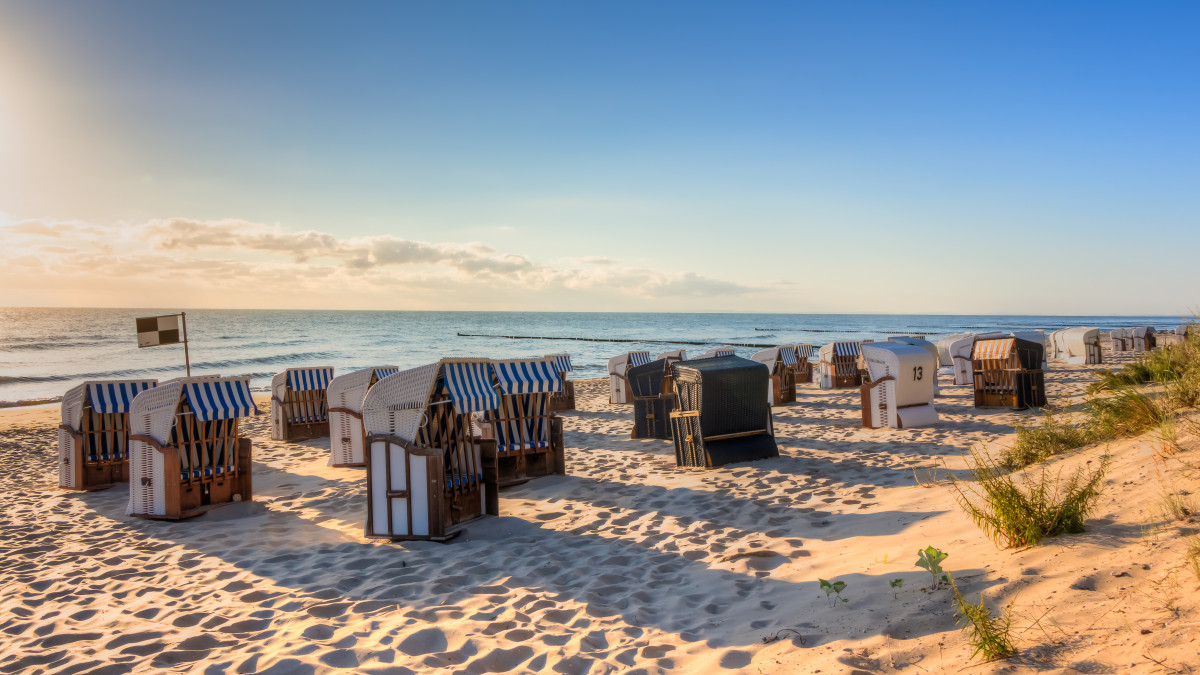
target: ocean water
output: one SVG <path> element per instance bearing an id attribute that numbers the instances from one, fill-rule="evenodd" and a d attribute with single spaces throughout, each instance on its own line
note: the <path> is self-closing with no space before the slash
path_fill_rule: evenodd
<path id="1" fill-rule="evenodd" d="M 733 346 L 744 357 L 763 347 L 789 343 L 824 344 L 838 339 L 883 339 L 892 334 L 923 334 L 932 339 L 955 332 L 1055 328 L 1084 325 L 1108 328 L 1150 325 L 1166 330 L 1183 322 L 1179 316 L 980 316 L 946 315 L 572 313 L 240 310 L 195 310 L 186 312 L 192 374 L 250 375 L 254 389 L 265 390 L 273 374 L 292 366 L 334 366 L 335 375 L 374 365 L 418 366 L 448 355 L 508 358 L 566 352 L 572 354 L 576 378 L 602 377 L 609 357 L 634 349 L 647 349 L 653 354 L 682 347 L 696 353 L 709 347 L 689 343 Z M 164 379 L 184 375 L 184 355 L 182 345 L 138 349 L 134 318 L 171 313 L 175 310 L 0 308 L 0 405 L 59 398 L 69 388 L 87 379 L 118 379 L 148 376 Z M 583 338 L 587 340 L 466 337 L 459 334 Z"/>

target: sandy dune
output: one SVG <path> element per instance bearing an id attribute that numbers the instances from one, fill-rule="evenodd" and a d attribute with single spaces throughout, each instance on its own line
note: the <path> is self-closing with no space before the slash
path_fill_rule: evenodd
<path id="1" fill-rule="evenodd" d="M 1052 539 L 1032 550 L 999 550 L 960 512 L 942 481 L 975 443 L 1001 447 L 1026 413 L 974 410 L 966 387 L 945 386 L 938 403 L 942 424 L 921 430 L 861 430 L 858 392 L 801 386 L 798 403 L 774 409 L 781 458 L 704 471 L 676 469 L 669 442 L 630 440 L 631 406 L 608 406 L 603 381 L 577 382 L 580 411 L 566 413 L 568 476 L 540 479 L 501 493 L 502 518 L 478 521 L 452 543 L 385 543 L 363 538 L 364 470 L 327 468 L 328 440 L 294 444 L 269 441 L 265 414 L 246 425 L 255 445 L 255 499 L 176 524 L 124 517 L 125 487 L 80 495 L 55 488 L 54 407 L 0 411 L 0 474 L 5 504 L 0 520 L 0 672 L 73 672 L 181 671 L 290 673 L 350 669 L 360 672 L 697 672 L 866 673 L 915 672 L 1183 672 L 1200 664 L 1197 580 L 1185 566 L 1180 527 L 1154 515 L 1164 485 L 1200 493 L 1200 441 L 1185 432 L 1182 453 L 1159 462 L 1151 437 L 1087 449 L 1063 461 L 1070 466 L 1112 453 L 1110 479 L 1088 533 Z M 994 608 L 1013 601 L 1019 657 L 1007 662 L 978 665 L 955 622 L 947 590 L 927 591 L 929 575 L 914 565 L 917 550 L 931 544 L 950 553 L 944 564 L 974 598 L 981 592 Z M 1049 379 L 1051 401 L 1081 397 L 1091 369 L 1054 363 Z M 829 607 L 817 579 L 843 579 L 848 602 Z M 887 583 L 906 579 L 896 598 Z"/>

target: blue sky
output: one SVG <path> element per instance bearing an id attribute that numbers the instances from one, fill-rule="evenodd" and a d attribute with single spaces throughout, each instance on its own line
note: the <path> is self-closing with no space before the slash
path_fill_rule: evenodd
<path id="1" fill-rule="evenodd" d="M 1200 247 L 1200 40 L 1200 5 L 1193 3 L 555 3 L 549 2 L 327 3 L 0 2 L 0 218 L 9 278 L 0 273 L 0 304 L 199 305 L 431 308 L 1098 313 L 1179 313 L 1194 307 L 1200 294 L 1193 256 Z M 1106 283 L 1116 270 L 1148 268 L 1159 288 Z M 232 296 L 239 278 L 257 289 L 250 301 Z"/>

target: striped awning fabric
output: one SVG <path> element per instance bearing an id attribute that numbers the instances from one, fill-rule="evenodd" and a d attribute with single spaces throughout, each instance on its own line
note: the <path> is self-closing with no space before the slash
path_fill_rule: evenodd
<path id="1" fill-rule="evenodd" d="M 798 358 L 808 359 L 814 356 L 814 349 L 812 345 L 808 344 L 798 344 L 794 346 Z"/>
<path id="2" fill-rule="evenodd" d="M 1008 357 L 1013 352 L 1014 338 L 1006 338 L 979 340 L 974 343 L 972 357 L 974 359 L 995 359 Z"/>
<path id="3" fill-rule="evenodd" d="M 779 359 L 786 365 L 797 365 L 797 360 L 795 352 L 790 346 L 788 347 L 783 347 L 779 348 Z"/>
<path id="4" fill-rule="evenodd" d="M 834 355 L 839 356 L 857 356 L 860 350 L 860 346 L 858 342 L 835 342 L 833 346 Z"/>
<path id="5" fill-rule="evenodd" d="M 499 396 L 492 384 L 492 363 L 485 361 L 473 361 L 461 362 L 447 361 L 443 362 L 445 382 L 455 409 L 462 414 L 484 411 L 494 409 L 499 405 Z"/>
<path id="6" fill-rule="evenodd" d="M 494 361 L 492 365 L 502 394 L 517 394 L 550 393 L 561 391 L 562 385 L 555 369 L 553 359 L 543 359 Z"/>
<path id="7" fill-rule="evenodd" d="M 561 373 L 572 372 L 573 368 L 570 355 L 568 354 L 553 354 L 546 357 L 553 359 L 556 372 Z"/>
<path id="8" fill-rule="evenodd" d="M 196 382 L 185 382 L 184 393 L 191 408 L 197 419 L 205 422 L 215 420 L 239 418 L 259 413 L 250 392 L 249 379 L 235 379 L 231 378 Z"/>
<path id="9" fill-rule="evenodd" d="M 142 380 L 140 381 L 121 381 L 89 383 L 87 387 L 88 397 L 92 407 L 95 411 L 103 414 L 128 412 L 130 402 L 141 392 L 156 386 L 156 380 Z"/>
<path id="10" fill-rule="evenodd" d="M 293 391 L 306 391 L 326 389 L 335 369 L 331 368 L 301 368 L 288 370 L 288 387 Z"/>
<path id="11" fill-rule="evenodd" d="M 399 368 L 394 366 L 389 366 L 387 367 L 377 367 L 373 370 L 377 381 L 380 380 L 388 376 L 399 372 Z"/>
<path id="12" fill-rule="evenodd" d="M 647 351 L 637 351 L 633 352 L 629 352 L 629 367 L 635 367 L 647 364 L 652 360 L 650 353 Z"/>

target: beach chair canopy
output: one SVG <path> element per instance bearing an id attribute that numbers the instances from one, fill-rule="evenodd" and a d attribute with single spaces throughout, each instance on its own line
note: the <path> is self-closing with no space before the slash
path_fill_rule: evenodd
<path id="1" fill-rule="evenodd" d="M 330 367 L 314 367 L 310 368 L 290 368 L 286 370 L 287 386 L 293 391 L 310 391 L 326 389 L 333 378 L 334 369 Z"/>
<path id="2" fill-rule="evenodd" d="M 922 348 L 934 359 L 934 367 L 937 367 L 940 361 L 940 354 L 937 345 L 925 339 L 913 336 L 897 336 L 888 338 L 888 342 L 895 343 L 905 344 Z"/>
<path id="3" fill-rule="evenodd" d="M 669 361 L 665 358 L 661 358 L 646 364 L 632 368 L 628 372 L 630 388 L 635 398 L 649 398 L 658 397 L 663 391 L 665 378 L 669 367 Z"/>
<path id="4" fill-rule="evenodd" d="M 782 368 L 794 366 L 798 363 L 795 350 L 793 346 L 787 346 L 775 347 L 759 351 L 752 355 L 751 360 L 761 363 L 767 366 L 771 374 L 776 374 Z"/>
<path id="5" fill-rule="evenodd" d="M 1016 364 L 1022 370 L 1041 370 L 1045 346 L 1039 343 L 1012 337 L 1005 338 L 992 338 L 975 341 L 972 352 L 972 360 L 978 361 L 983 360 L 1010 359 L 1015 356 L 1017 360 Z"/>
<path id="6" fill-rule="evenodd" d="M 822 360 L 830 361 L 832 357 L 836 357 L 842 360 L 849 358 L 858 358 L 860 351 L 860 343 L 852 341 L 840 341 L 827 344 L 822 346 L 819 351 L 819 355 Z"/>
<path id="7" fill-rule="evenodd" d="M 652 360 L 648 351 L 632 351 L 614 357 L 609 360 L 608 371 L 609 375 L 625 376 L 628 369 L 637 366 L 644 365 Z"/>
<path id="8" fill-rule="evenodd" d="M 1044 331 L 1040 330 L 1020 330 L 1011 332 L 1011 336 L 1025 340 L 1040 343 L 1045 345 L 1046 339 L 1046 335 Z"/>
<path id="9" fill-rule="evenodd" d="M 657 356 L 656 359 L 666 359 L 676 361 L 686 360 L 686 349 L 678 349 L 676 350 L 666 351 Z"/>
<path id="10" fill-rule="evenodd" d="M 130 416 L 147 415 L 149 423 L 148 434 L 161 444 L 170 443 L 170 432 L 181 402 L 187 402 L 197 421 L 204 422 L 233 419 L 259 414 L 250 390 L 249 377 L 235 377 L 204 376 L 169 380 L 161 383 L 156 387 L 142 391 L 130 404 Z"/>
<path id="11" fill-rule="evenodd" d="M 953 357 L 952 346 L 956 343 L 967 337 L 972 337 L 971 333 L 959 333 L 946 336 L 942 338 L 937 342 L 937 346 L 939 357 L 939 364 L 942 366 L 954 366 Z"/>
<path id="12" fill-rule="evenodd" d="M 937 364 L 937 357 L 921 346 L 898 342 L 889 341 L 862 345 L 862 353 L 872 380 L 877 381 L 889 376 L 895 379 L 896 406 L 900 407 L 927 404 L 933 399 Z"/>
<path id="13" fill-rule="evenodd" d="M 374 383 L 399 371 L 398 366 L 377 366 L 363 369 L 335 377 L 329 380 L 326 390 L 329 406 L 361 412 L 363 399 L 369 387 Z"/>
<path id="14" fill-rule="evenodd" d="M 734 355 L 734 350 L 729 347 L 719 347 L 710 349 L 689 360 L 697 360 L 711 358 L 720 358 Z"/>
<path id="15" fill-rule="evenodd" d="M 557 373 L 565 373 L 573 371 L 573 367 L 570 354 L 557 354 L 547 355 L 546 358 L 552 359 L 554 363 L 554 367 Z"/>
<path id="16" fill-rule="evenodd" d="M 557 373 L 555 362 L 551 357 L 536 359 L 493 360 L 494 374 L 499 393 L 503 395 L 545 393 L 554 393 L 562 390 L 562 382 Z"/>
<path id="17" fill-rule="evenodd" d="M 1157 332 L 1153 326 L 1140 326 L 1132 329 L 1130 336 L 1136 338 L 1144 338 Z"/>
<path id="18" fill-rule="evenodd" d="M 156 385 L 158 380 L 149 379 L 141 380 L 103 381 L 85 383 L 87 394 L 87 400 L 95 411 L 104 414 L 128 412 L 130 404 L 139 393 Z"/>
<path id="19" fill-rule="evenodd" d="M 364 427 L 367 434 L 392 434 L 412 443 L 435 394 L 445 393 L 454 409 L 459 415 L 496 409 L 499 403 L 499 394 L 493 385 L 491 360 L 485 359 L 447 359 L 431 364 L 398 372 L 379 381 L 367 394 L 363 404 Z"/>
<path id="20" fill-rule="evenodd" d="M 806 360 L 815 356 L 815 351 L 813 345 L 809 344 L 796 344 L 792 346 L 798 360 Z"/>
<path id="21" fill-rule="evenodd" d="M 1086 355 L 1088 346 L 1098 344 L 1099 336 L 1099 329 L 1092 327 L 1076 327 L 1062 331 L 1060 338 L 1065 356 L 1073 356 L 1078 357 Z"/>

